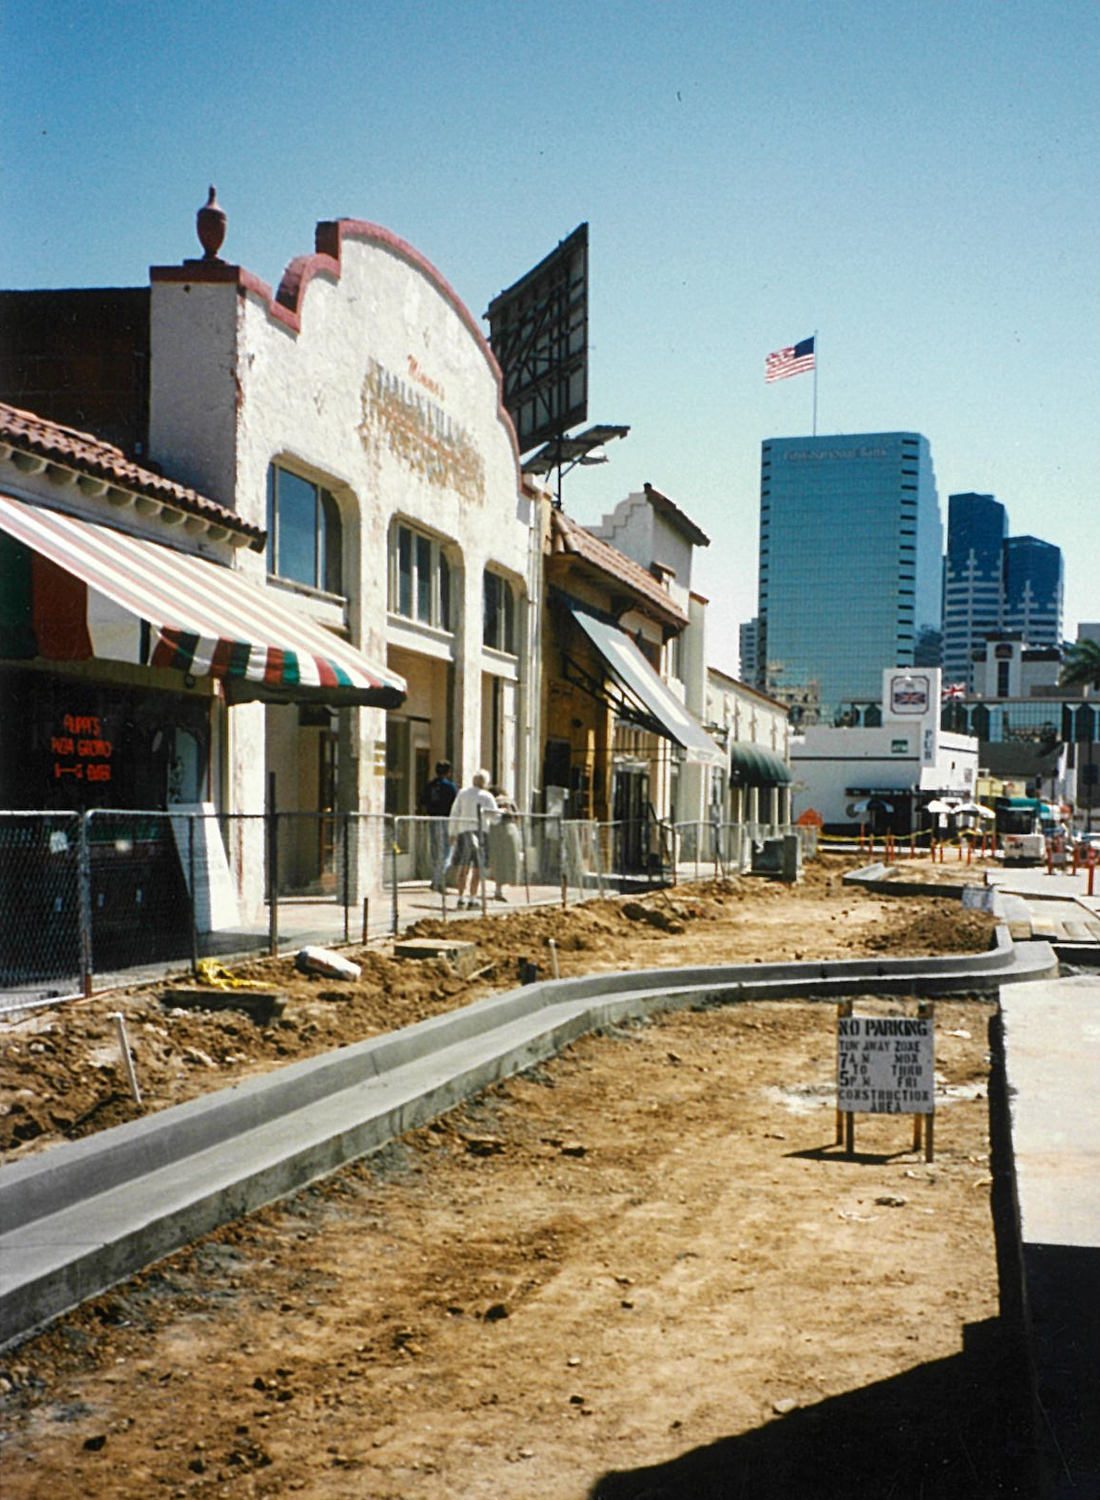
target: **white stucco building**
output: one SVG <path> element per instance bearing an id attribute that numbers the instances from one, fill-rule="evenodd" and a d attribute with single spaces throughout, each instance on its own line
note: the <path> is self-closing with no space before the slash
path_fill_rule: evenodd
<path id="1" fill-rule="evenodd" d="M 78 683 L 81 701 L 57 699 L 59 713 L 118 726 L 112 775 L 91 787 L 73 773 L 37 789 L 65 806 L 163 809 L 189 799 L 215 809 L 246 912 L 255 915 L 265 896 L 264 810 L 307 815 L 280 821 L 277 879 L 281 891 L 367 893 L 392 872 L 388 857 L 397 842 L 399 878 L 428 874 L 426 839 L 409 825 L 382 821 L 414 814 L 437 760 L 449 760 L 460 783 L 484 765 L 521 807 L 528 807 L 539 743 L 538 644 L 542 590 L 539 514 L 520 467 L 497 364 L 474 318 L 439 272 L 412 247 L 382 227 L 347 218 L 317 225 L 314 250 L 290 262 L 277 289 L 219 255 L 226 224 L 213 196 L 198 216 L 203 257 L 151 269 L 148 287 L 2 293 L 0 304 L 10 356 L 3 372 L 13 454 L 7 468 L 11 564 L 44 620 L 75 579 L 84 633 L 14 630 L 0 642 L 0 662 L 33 705 L 47 680 Z M 6 766 L 37 766 L 28 731 L 5 739 Z M 43 585 L 39 560 L 57 554 L 69 583 Z M 56 733 L 50 707 L 31 726 L 40 739 Z M 139 720 L 142 727 L 122 762 L 122 728 Z M 36 525 L 32 507 L 69 518 Z"/>
<path id="2" fill-rule="evenodd" d="M 793 817 L 816 813 L 827 832 L 873 822 L 896 833 L 907 833 L 925 826 L 920 810 L 939 795 L 973 800 L 976 791 L 979 741 L 970 736 L 946 732 L 940 728 L 941 676 L 940 668 L 898 669 L 883 672 L 882 725 L 875 727 L 810 726 L 791 740 L 790 757 L 793 775 Z"/>
<path id="3" fill-rule="evenodd" d="M 722 780 L 716 778 L 712 787 L 713 816 L 719 823 L 748 826 L 755 831 L 784 827 L 791 819 L 789 754 L 791 741 L 788 707 L 714 667 L 707 669 L 707 725 L 726 751 L 729 772 Z"/>
<path id="4" fill-rule="evenodd" d="M 404 679 L 408 696 L 398 709 L 348 708 L 302 714 L 296 706 L 258 705 L 236 713 L 227 749 L 228 801 L 235 809 L 258 809 L 273 795 L 281 811 L 412 815 L 437 760 L 450 759 L 461 782 L 483 763 L 523 807 L 530 792 L 539 553 L 534 510 L 520 473 L 511 421 L 501 405 L 499 369 L 473 317 L 437 270 L 409 245 L 377 225 L 346 219 L 318 224 L 315 251 L 291 262 L 275 292 L 245 269 L 212 257 L 151 269 L 149 452 L 165 469 L 267 531 L 267 552 L 240 556 L 239 566 L 306 616 L 353 643 Z M 333 878 L 332 852 L 307 819 L 300 837 L 281 853 L 282 877 L 293 889 L 309 890 Z M 362 838 L 354 861 L 360 885 L 379 878 L 380 836 Z M 401 876 L 426 873 L 410 829 L 398 836 Z"/>

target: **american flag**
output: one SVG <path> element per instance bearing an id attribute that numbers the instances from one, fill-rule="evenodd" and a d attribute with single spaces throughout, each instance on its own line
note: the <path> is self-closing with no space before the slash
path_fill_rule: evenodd
<path id="1" fill-rule="evenodd" d="M 966 688 L 964 683 L 952 683 L 944 686 L 942 693 L 943 700 L 963 699 L 966 694 Z"/>
<path id="2" fill-rule="evenodd" d="M 766 358 L 766 383 L 788 378 L 814 369 L 815 361 L 815 337 L 811 337 L 796 344 L 768 354 Z"/>

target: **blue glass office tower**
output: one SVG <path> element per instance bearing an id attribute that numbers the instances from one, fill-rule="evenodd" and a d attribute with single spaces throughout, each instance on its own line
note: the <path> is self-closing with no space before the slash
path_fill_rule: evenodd
<path id="1" fill-rule="evenodd" d="M 990 494 L 962 493 L 949 496 L 948 507 L 947 549 L 944 566 L 943 608 L 943 663 L 945 683 L 962 683 L 969 692 L 974 688 L 974 651 L 982 646 L 987 635 L 1002 629 L 1002 581 L 1004 548 L 1009 524 L 1005 507 Z"/>
<path id="2" fill-rule="evenodd" d="M 1060 548 L 1032 536 L 1007 537 L 1004 546 L 1003 581 L 1004 585 L 1003 624 L 1006 630 L 1019 633 L 1024 641 L 1032 647 L 1061 646 L 1063 595 L 1063 560 Z"/>
<path id="3" fill-rule="evenodd" d="M 762 444 L 761 481 L 757 685 L 791 707 L 794 721 L 831 723 L 846 699 L 881 697 L 882 669 L 897 666 L 939 665 L 941 652 L 942 528 L 929 443 L 917 433 L 889 433 L 769 439 Z"/>

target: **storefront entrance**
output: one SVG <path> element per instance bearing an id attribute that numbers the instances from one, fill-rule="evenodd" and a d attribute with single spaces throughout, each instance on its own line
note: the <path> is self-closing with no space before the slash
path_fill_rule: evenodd
<path id="1" fill-rule="evenodd" d="M 395 828 L 395 837 L 398 880 L 429 879 L 432 874 L 427 825 L 419 821 L 424 790 L 432 774 L 431 747 L 431 722 L 426 719 L 391 715 L 387 719 L 386 792 L 386 813 L 399 820 Z"/>

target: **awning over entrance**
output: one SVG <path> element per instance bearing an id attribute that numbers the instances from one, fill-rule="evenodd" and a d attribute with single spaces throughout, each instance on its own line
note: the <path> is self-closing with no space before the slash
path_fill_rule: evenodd
<path id="1" fill-rule="evenodd" d="M 687 760 L 701 764 L 722 765 L 726 759 L 721 749 L 663 681 L 628 635 L 613 624 L 588 613 L 570 601 L 569 606 L 576 622 L 594 644 L 629 701 L 626 706 L 636 705 L 642 712 L 637 721 L 683 748 Z"/>
<path id="2" fill-rule="evenodd" d="M 730 746 L 731 784 L 735 786 L 754 786 L 759 787 L 788 785 L 793 781 L 789 766 L 776 754 L 757 745 L 735 741 Z"/>
<path id="3" fill-rule="evenodd" d="M 0 495 L 0 656 L 10 659 L 88 660 L 96 657 L 221 679 L 228 701 L 313 701 L 395 707 L 405 699 L 405 684 L 401 676 L 373 664 L 354 647 L 284 605 L 268 590 L 227 568 L 91 522 Z"/>

